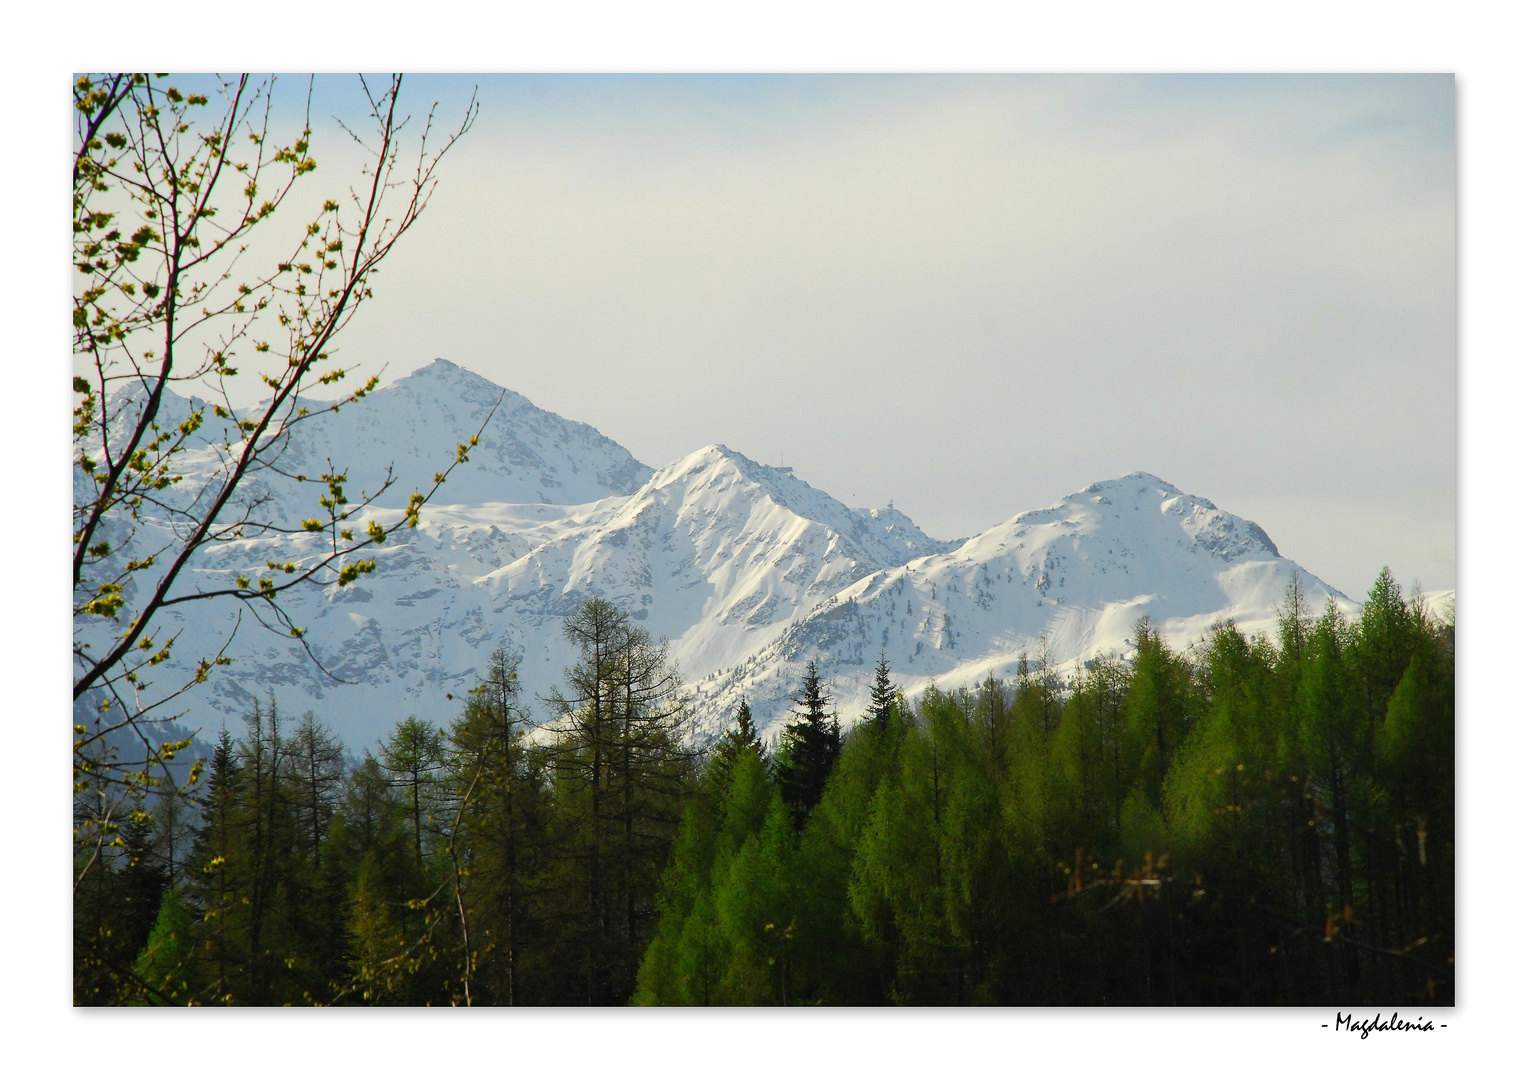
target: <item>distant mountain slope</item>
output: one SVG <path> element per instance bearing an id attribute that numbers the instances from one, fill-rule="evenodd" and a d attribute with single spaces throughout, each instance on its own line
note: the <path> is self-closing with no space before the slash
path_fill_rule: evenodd
<path id="1" fill-rule="evenodd" d="M 900 565 L 910 556 L 948 550 L 895 511 L 853 511 L 787 472 L 757 463 L 723 446 L 710 446 L 663 467 L 623 505 L 581 528 L 570 530 L 477 582 L 495 596 L 492 612 L 516 636 L 524 632 L 525 679 L 557 680 L 571 658 L 561 644 L 560 620 L 590 596 L 601 596 L 623 606 L 654 633 L 674 641 L 673 657 L 688 676 L 732 665 L 764 645 L 804 609 L 877 570 Z"/>
<path id="2" fill-rule="evenodd" d="M 975 684 L 990 671 L 1010 678 L 1021 653 L 1036 659 L 1043 650 L 1064 667 L 1097 654 L 1123 655 L 1136 620 L 1147 615 L 1174 647 L 1187 647 L 1219 620 L 1233 620 L 1247 633 L 1271 631 L 1288 582 L 1297 574 L 1311 604 L 1319 610 L 1330 599 L 1351 614 L 1358 605 L 1280 554 L 1262 529 L 1147 473 L 1095 484 L 1048 508 L 1023 513 L 969 540 L 951 552 L 911 560 L 906 566 L 870 575 L 821 602 L 748 663 L 698 686 L 700 709 L 719 724 L 731 701 L 744 694 L 765 722 L 783 716 L 805 663 L 816 659 L 847 716 L 857 714 L 868 699 L 868 676 L 883 648 L 897 680 L 911 692 L 932 681 L 947 686 Z"/>
<path id="3" fill-rule="evenodd" d="M 345 589 L 313 587 L 287 594 L 286 607 L 330 678 L 291 639 L 262 631 L 231 605 L 191 603 L 170 610 L 163 630 L 181 633 L 171 661 L 153 673 L 163 686 L 184 678 L 239 626 L 231 664 L 182 701 L 185 725 L 209 735 L 225 723 L 236 727 L 253 697 L 273 693 L 288 717 L 312 708 L 355 749 L 371 744 L 409 713 L 443 725 L 478 680 L 494 647 L 509 647 L 528 695 L 547 694 L 573 660 L 561 622 L 589 597 L 605 596 L 671 644 L 671 654 L 688 681 L 702 730 L 719 731 L 746 695 L 762 729 L 778 731 L 807 662 L 817 661 L 846 720 L 864 707 L 870 671 L 884 648 L 896 680 L 912 694 L 932 680 L 946 687 L 976 683 L 990 671 L 1009 678 L 1020 655 L 1048 653 L 1063 669 L 1097 654 L 1121 655 L 1137 619 L 1148 615 L 1175 647 L 1189 646 L 1219 620 L 1234 620 L 1247 632 L 1271 631 L 1287 582 L 1298 575 L 1313 608 L 1331 600 L 1350 613 L 1357 605 L 1284 557 L 1259 527 L 1144 472 L 1096 484 L 1047 508 L 1023 513 L 966 541 L 935 541 L 896 509 L 853 510 L 782 469 L 760 464 L 722 445 L 708 446 L 654 471 L 598 432 L 507 394 L 479 444 L 424 512 L 419 527 L 374 550 L 378 569 Z M 395 462 L 400 484 L 382 503 L 398 507 L 482 422 L 501 388 L 448 362 L 436 361 L 340 412 L 296 427 L 282 468 L 316 474 L 332 460 L 358 492 Z M 320 539 L 300 534 L 210 546 L 182 581 L 183 592 L 265 572 L 266 563 L 301 559 Z M 310 490 L 269 473 L 246 491 L 291 520 L 312 513 Z M 169 527 L 149 518 L 119 558 L 150 547 Z M 211 449 L 188 455 L 187 472 L 218 467 Z M 170 411 L 181 416 L 190 404 L 176 398 Z"/>
<path id="4" fill-rule="evenodd" d="M 316 474 L 328 458 L 346 469 L 355 490 L 376 487 L 389 463 L 394 469 L 399 495 L 384 505 L 403 504 L 409 491 L 426 489 L 435 474 L 451 461 L 457 444 L 476 432 L 502 392 L 504 397 L 467 464 L 455 470 L 435 498 L 437 505 L 496 502 L 515 503 L 579 504 L 634 491 L 651 476 L 652 470 L 591 426 L 537 408 L 530 401 L 448 361 L 439 359 L 371 393 L 364 401 L 296 428 L 284 459 L 285 470 Z"/>
<path id="5" fill-rule="evenodd" d="M 518 557 L 559 531 L 559 523 L 582 524 L 578 506 L 631 494 L 653 471 L 595 429 L 537 408 L 521 396 L 507 391 L 478 445 L 437 494 L 420 531 L 379 550 L 378 573 L 343 591 L 308 588 L 285 594 L 297 624 L 312 630 L 311 647 L 328 669 L 354 686 L 329 680 L 290 640 L 258 630 L 249 612 L 220 601 L 181 605 L 166 611 L 165 633 L 181 633 L 169 663 L 151 673 L 160 692 L 184 678 L 239 626 L 232 665 L 179 703 L 191 725 L 238 721 L 252 695 L 272 690 L 296 712 L 315 707 L 346 737 L 365 737 L 391 726 L 400 703 L 394 681 L 405 680 L 418 694 L 439 681 L 471 686 L 480 656 L 476 644 L 494 635 L 486 626 L 475 636 L 467 615 L 461 642 L 441 640 L 456 608 L 442 598 L 438 610 L 418 607 L 421 593 L 444 596 Z M 350 498 L 378 485 L 391 462 L 397 482 L 379 504 L 396 508 L 454 459 L 455 447 L 475 433 L 502 392 L 493 382 L 439 359 L 333 414 L 313 416 L 294 425 L 281 458 L 282 472 L 315 475 L 333 468 L 347 472 Z M 208 547 L 180 581 L 175 593 L 195 592 L 202 583 L 226 587 L 239 572 L 263 577 L 267 560 L 283 562 L 316 550 L 317 536 L 237 540 Z M 249 478 L 236 500 L 240 506 L 267 499 L 259 516 L 290 523 L 315 514 L 318 491 L 268 469 Z M 224 465 L 205 437 L 218 438 L 224 424 L 208 411 L 206 425 L 176 466 L 188 479 L 166 494 L 181 505 Z M 168 540 L 174 525 L 147 508 L 132 537 L 120 527 L 109 531 L 118 561 L 155 550 Z M 163 403 L 162 420 L 184 420 L 194 400 L 170 394 Z M 396 608 L 384 613 L 369 602 L 380 595 Z M 114 402 L 130 402 L 136 391 L 124 388 Z M 452 514 L 452 503 L 471 510 Z"/>
<path id="6" fill-rule="evenodd" d="M 455 446 L 473 436 L 503 395 L 468 463 L 457 467 L 435 497 L 435 504 L 528 503 L 575 505 L 637 490 L 653 471 L 591 426 L 539 409 L 524 397 L 444 359 L 438 359 L 332 413 L 321 413 L 325 401 L 299 401 L 314 414 L 293 422 L 281 451 L 281 472 L 312 477 L 331 471 L 345 472 L 351 497 L 377 489 L 390 467 L 395 483 L 380 505 L 402 506 L 412 490 L 426 490 L 455 457 Z M 321 491 L 313 484 L 305 489 L 269 469 L 251 475 L 241 501 L 275 494 L 275 510 L 287 516 L 311 516 Z M 191 481 L 213 475 L 223 462 L 211 445 L 226 437 L 229 421 L 217 419 L 207 408 L 203 425 L 175 466 L 189 479 L 178 491 L 195 491 Z M 161 428 L 180 423 L 201 399 L 184 397 L 167 391 L 159 414 Z M 144 391 L 129 385 L 112 395 L 117 435 L 137 416 L 132 404 Z"/>
<path id="7" fill-rule="evenodd" d="M 955 546 L 930 539 L 897 511 L 853 511 L 787 472 L 754 462 L 725 447 L 711 446 L 664 467 L 629 497 L 613 496 L 578 506 L 492 502 L 427 507 L 419 528 L 376 550 L 377 570 L 344 589 L 311 589 L 290 594 L 285 605 L 323 666 L 343 683 L 328 679 L 291 641 L 258 632 L 241 632 L 236 663 L 197 695 L 197 707 L 224 722 L 236 721 L 252 697 L 273 689 L 289 714 L 313 707 L 351 742 L 370 743 L 410 711 L 442 721 L 459 706 L 451 703 L 474 686 L 491 650 L 503 644 L 518 658 L 522 684 L 535 694 L 548 692 L 576 658 L 562 635 L 562 620 L 592 595 L 611 599 L 673 644 L 672 656 L 686 674 L 730 667 L 764 646 L 804 610 L 871 573 Z M 218 581 L 302 554 L 319 540 L 302 537 L 229 542 L 211 547 L 190 576 Z M 172 614 L 186 642 L 221 640 L 232 630 L 233 608 L 190 606 Z"/>

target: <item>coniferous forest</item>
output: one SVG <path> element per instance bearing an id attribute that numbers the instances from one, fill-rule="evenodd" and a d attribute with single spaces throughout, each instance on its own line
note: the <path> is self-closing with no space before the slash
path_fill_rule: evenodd
<path id="1" fill-rule="evenodd" d="M 1040 657 L 958 692 L 892 686 L 883 657 L 865 715 L 839 718 L 827 684 L 809 664 L 781 737 L 766 745 L 744 700 L 732 728 L 706 749 L 691 729 L 667 648 L 612 604 L 592 600 L 564 625 L 582 658 L 543 702 L 521 690 L 509 655 L 495 653 L 484 682 L 451 718 L 402 718 L 389 738 L 356 761 L 313 714 L 288 718 L 273 697 L 251 708 L 242 734 L 223 733 L 195 785 L 149 790 L 109 845 L 79 856 L 74 904 L 74 1000 L 83 1004 L 595 1005 L 644 1004 L 1450 1005 L 1454 1000 L 1454 629 L 1405 599 L 1386 570 L 1356 619 L 1308 610 L 1297 588 L 1287 593 L 1275 639 L 1249 639 L 1229 624 L 1180 654 L 1143 620 L 1127 661 L 1102 659 L 1062 672 Z"/>

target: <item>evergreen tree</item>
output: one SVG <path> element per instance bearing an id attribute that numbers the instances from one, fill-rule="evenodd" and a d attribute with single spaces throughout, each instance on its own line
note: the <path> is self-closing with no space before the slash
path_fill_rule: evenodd
<path id="1" fill-rule="evenodd" d="M 871 688 L 871 701 L 864 714 L 865 722 L 873 724 L 878 731 L 885 731 L 890 722 L 898 690 L 891 684 L 889 663 L 883 648 L 876 666 L 875 673 Z"/>
<path id="2" fill-rule="evenodd" d="M 202 818 L 192 846 L 190 896 L 202 922 L 199 958 L 204 968 L 198 981 L 199 999 L 212 1005 L 233 1003 L 233 984 L 246 958 L 234 933 L 233 917 L 242 895 L 241 865 L 228 857 L 235 849 L 238 834 L 235 744 L 227 729 L 222 729 L 214 748 L 210 771 L 198 803 Z"/>
<path id="3" fill-rule="evenodd" d="M 807 818 L 820 800 L 829 775 L 841 749 L 841 729 L 836 715 L 829 713 L 830 703 L 814 659 L 808 663 L 800 691 L 794 699 L 798 707 L 792 714 L 795 718 L 785 726 L 776 758 L 776 773 L 783 797 L 799 828 L 804 827 Z"/>
<path id="4" fill-rule="evenodd" d="M 405 807 L 387 773 L 369 751 L 347 777 L 326 841 L 325 888 L 338 897 L 341 915 L 331 948 L 339 946 L 341 965 L 332 980 L 331 1001 L 406 1004 L 420 952 L 418 945 L 423 923 L 413 918 L 415 907 L 423 896 Z"/>
<path id="5" fill-rule="evenodd" d="M 135 955 L 147 940 L 156 921 L 163 893 L 170 883 L 166 867 L 155 848 L 155 837 L 152 819 L 141 798 L 135 804 L 120 833 L 123 842 L 118 859 L 116 901 L 121 927 L 113 932 L 122 936 L 121 948 Z"/>
<path id="6" fill-rule="evenodd" d="M 106 823 L 114 838 L 99 850 L 96 866 L 80 877 L 74 896 L 74 1003 L 81 1005 L 106 1005 L 142 1000 L 141 984 L 132 969 L 137 954 L 150 935 L 166 883 L 165 873 L 153 849 L 152 822 L 140 799 L 135 802 L 121 824 Z"/>
<path id="7" fill-rule="evenodd" d="M 612 605 L 588 605 L 568 626 L 582 647 L 546 744 L 531 741 L 511 656 L 498 649 L 446 738 L 411 717 L 384 746 L 335 783 L 331 739 L 313 720 L 285 736 L 274 700 L 253 705 L 243 739 L 220 736 L 200 795 L 193 850 L 180 852 L 165 804 L 134 804 L 76 890 L 75 997 L 83 1003 L 659 1004 L 884 1003 L 1398 1004 L 1453 1001 L 1453 627 L 1404 602 L 1383 573 L 1360 619 L 1349 623 L 1333 604 L 1313 619 L 1296 584 L 1286 595 L 1276 638 L 1248 638 L 1228 623 L 1180 655 L 1142 624 L 1131 664 L 1097 659 L 1066 682 L 1047 662 L 1021 664 L 1016 682 L 889 698 L 884 725 L 872 710 L 841 744 L 813 664 L 771 780 L 746 703 L 697 778 L 683 744 L 685 711 L 665 649 Z M 816 794 L 802 781 L 820 737 Z"/>
<path id="8" fill-rule="evenodd" d="M 746 699 L 740 699 L 735 720 L 735 727 L 723 735 L 716 750 L 730 767 L 743 752 L 750 749 L 762 759 L 763 755 L 763 748 L 752 720 L 751 710 Z"/>
<path id="9" fill-rule="evenodd" d="M 750 752 L 762 761 L 764 757 L 763 746 L 752 720 L 751 710 L 746 698 L 739 701 L 734 727 L 725 732 L 718 741 L 704 775 L 703 785 L 718 808 L 724 802 L 731 787 L 732 771 L 741 755 Z"/>
<path id="10" fill-rule="evenodd" d="M 165 890 L 154 926 L 133 967 L 148 1004 L 184 1004 L 193 1002 L 191 980 L 195 955 L 195 921 L 193 915 L 177 889 Z"/>

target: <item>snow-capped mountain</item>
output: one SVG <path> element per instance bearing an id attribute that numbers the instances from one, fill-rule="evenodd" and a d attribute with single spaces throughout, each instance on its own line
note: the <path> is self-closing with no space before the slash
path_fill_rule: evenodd
<path id="1" fill-rule="evenodd" d="M 401 504 L 412 490 L 427 490 L 435 473 L 451 460 L 457 445 L 475 433 L 498 401 L 497 408 L 467 464 L 454 470 L 433 500 L 438 505 L 500 503 L 580 504 L 636 490 L 653 472 L 622 447 L 592 427 L 540 409 L 524 398 L 444 359 L 438 360 L 377 390 L 360 403 L 297 426 L 281 460 L 284 471 L 318 475 L 330 460 L 345 468 L 352 489 L 373 491 L 391 466 L 396 483 L 383 505 Z"/>
<path id="2" fill-rule="evenodd" d="M 745 665 L 698 686 L 702 699 L 723 702 L 745 695 L 763 717 L 784 712 L 806 662 L 816 660 L 847 717 L 856 715 L 868 701 L 869 676 L 883 649 L 896 681 L 911 691 L 932 683 L 945 688 L 976 684 L 989 673 L 1012 678 L 1021 655 L 1036 661 L 1043 652 L 1063 668 L 1098 655 L 1126 655 L 1135 622 L 1147 615 L 1168 643 L 1181 650 L 1198 639 L 1217 621 L 1233 621 L 1246 633 L 1272 632 L 1289 581 L 1298 576 L 1308 603 L 1319 611 L 1330 599 L 1349 615 L 1360 606 L 1280 554 L 1261 528 L 1145 472 L 1094 484 L 1048 508 L 1022 513 L 970 539 L 952 551 L 915 559 L 900 567 L 869 575 L 818 604 Z"/>
<path id="3" fill-rule="evenodd" d="M 622 447 L 592 427 L 540 409 L 524 398 L 442 358 L 372 392 L 361 401 L 329 413 L 326 402 L 300 399 L 295 407 L 312 414 L 293 421 L 280 439 L 280 470 L 258 468 L 247 477 L 236 498 L 246 505 L 260 498 L 271 499 L 259 516 L 296 520 L 315 515 L 325 473 L 343 473 L 352 501 L 378 490 L 390 472 L 393 483 L 380 505 L 401 507 L 413 490 L 428 491 L 435 475 L 452 462 L 456 448 L 489 421 L 467 464 L 456 467 L 433 499 L 436 505 L 500 502 L 572 505 L 635 491 L 653 472 Z M 202 399 L 167 392 L 158 413 L 159 428 L 168 430 L 188 418 L 195 406 L 203 409 L 203 426 L 186 441 L 189 448 L 175 463 L 187 480 L 169 494 L 193 494 L 224 465 L 217 445 L 231 440 L 239 447 L 237 435 L 230 436 L 232 419 L 219 419 Z M 136 402 L 144 396 L 141 386 L 129 385 L 112 394 L 113 436 L 118 444 L 137 416 Z M 306 488 L 291 479 L 294 474 L 308 477 Z"/>
<path id="4" fill-rule="evenodd" d="M 165 609 L 159 640 L 180 633 L 170 662 L 148 673 L 154 685 L 140 697 L 147 702 L 182 682 L 236 630 L 233 665 L 174 704 L 187 723 L 215 730 L 225 721 L 237 724 L 253 695 L 274 691 L 289 713 L 313 707 L 358 746 L 392 725 L 400 703 L 406 714 L 427 687 L 447 681 L 465 691 L 481 658 L 471 616 L 455 626 L 454 589 L 519 557 L 568 525 L 582 522 L 575 505 L 631 494 L 652 474 L 627 451 L 588 425 L 564 419 L 447 361 L 438 360 L 334 413 L 323 413 L 314 401 L 312 415 L 292 426 L 277 470 L 264 470 L 247 478 L 227 516 L 263 499 L 257 518 L 291 523 L 316 514 L 321 487 L 295 482 L 294 475 L 343 471 L 352 501 L 378 486 L 390 466 L 396 482 L 378 504 L 396 509 L 454 459 L 456 445 L 472 437 L 504 395 L 467 463 L 457 466 L 430 505 L 430 519 L 404 542 L 379 549 L 378 573 L 341 592 L 315 588 L 283 594 L 296 624 L 313 630 L 310 646 L 326 668 L 352 685 L 340 684 L 324 675 L 292 641 L 260 631 L 251 612 L 221 601 L 200 601 Z M 210 544 L 179 580 L 175 595 L 229 585 L 236 575 L 264 576 L 267 561 L 287 562 L 321 550 L 320 537 L 302 534 Z M 204 425 L 175 463 L 185 480 L 162 495 L 182 507 L 225 465 L 218 446 L 227 423 L 206 410 Z M 104 533 L 118 562 L 157 550 L 170 540 L 174 524 L 156 517 L 149 506 L 131 531 L 115 525 Z M 168 393 L 160 409 L 161 429 L 184 420 L 199 401 Z M 128 386 L 112 397 L 119 427 L 134 418 L 131 401 L 142 389 Z M 101 637 L 112 629 L 98 621 L 84 631 Z M 420 593 L 443 598 L 417 611 Z M 130 604 L 141 583 L 130 578 L 125 591 Z M 387 613 L 369 602 L 376 595 L 393 607 Z"/>
<path id="5" fill-rule="evenodd" d="M 588 597 L 605 596 L 671 643 L 671 655 L 689 681 L 701 730 L 720 731 L 745 694 L 766 732 L 783 722 L 805 663 L 817 660 L 846 719 L 863 707 L 870 673 L 883 648 L 899 683 L 913 693 L 932 680 L 948 687 L 1011 674 L 1019 656 L 1047 651 L 1058 665 L 1122 650 L 1138 617 L 1148 614 L 1173 645 L 1185 646 L 1223 618 L 1253 632 L 1270 628 L 1290 577 L 1298 575 L 1312 604 L 1357 605 L 1280 555 L 1262 529 L 1143 472 L 1095 485 L 1046 509 L 1024 513 L 966 541 L 934 541 L 898 510 L 853 510 L 782 469 L 761 464 L 723 446 L 711 445 L 654 471 L 593 429 L 539 409 L 507 391 L 480 444 L 426 508 L 419 527 L 376 549 L 377 570 L 344 589 L 314 587 L 287 593 L 285 607 L 330 678 L 291 639 L 259 630 L 234 607 L 202 602 L 169 608 L 165 630 L 183 632 L 170 663 L 155 671 L 156 681 L 170 686 L 237 629 L 232 664 L 178 703 L 190 728 L 237 727 L 252 698 L 272 692 L 289 717 L 312 708 L 355 749 L 372 743 L 408 714 L 445 724 L 501 644 L 517 657 L 522 687 L 545 695 L 573 660 L 561 622 Z M 501 388 L 446 361 L 436 361 L 334 415 L 313 416 L 294 429 L 281 471 L 310 474 L 344 467 L 353 491 L 375 485 L 391 461 L 400 480 L 381 504 L 398 507 L 481 425 Z M 183 592 L 301 557 L 321 539 L 301 535 L 212 545 L 181 582 Z M 312 494 L 281 475 L 267 472 L 262 490 L 293 520 L 311 513 Z M 152 543 L 157 526 L 150 520 L 136 542 Z"/>
<path id="6" fill-rule="evenodd" d="M 591 596 L 601 596 L 626 608 L 655 635 L 671 639 L 674 660 L 690 675 L 729 668 L 766 645 L 806 609 L 873 572 L 903 564 L 909 557 L 948 550 L 895 511 L 853 511 L 784 470 L 759 464 L 723 446 L 709 446 L 663 468 L 627 500 L 607 513 L 585 511 L 586 521 L 473 583 L 487 594 L 494 621 L 505 627 L 522 656 L 522 678 L 536 686 L 556 681 L 572 658 L 560 636 L 561 620 Z"/>

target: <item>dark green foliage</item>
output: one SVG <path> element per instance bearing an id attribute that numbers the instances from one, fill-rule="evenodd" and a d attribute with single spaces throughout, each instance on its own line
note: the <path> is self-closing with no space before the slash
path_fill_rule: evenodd
<path id="1" fill-rule="evenodd" d="M 897 691 L 890 681 L 890 666 L 883 648 L 879 658 L 871 687 L 871 699 L 863 718 L 866 723 L 874 724 L 878 730 L 885 730 L 891 720 L 892 711 L 895 704 Z"/>
<path id="2" fill-rule="evenodd" d="M 703 784 L 714 803 L 718 805 L 725 801 L 731 783 L 732 771 L 741 756 L 750 752 L 760 761 L 765 760 L 765 752 L 752 718 L 752 713 L 747 701 L 743 699 L 739 702 L 735 726 L 724 733 L 713 748 L 710 767 L 704 773 Z"/>
<path id="3" fill-rule="evenodd" d="M 568 936 L 567 951 L 558 967 L 568 979 L 559 992 L 568 1000 L 591 1004 L 624 1003 L 635 990 L 638 967 L 656 915 L 659 882 L 683 814 L 682 798 L 693 789 L 693 757 L 681 740 L 687 720 L 679 689 L 682 679 L 669 662 L 666 643 L 656 642 L 622 610 L 602 600 L 591 600 L 565 621 L 565 635 L 580 651 L 580 661 L 566 672 L 567 690 L 551 700 L 556 737 L 551 752 L 554 798 L 561 811 L 559 839 L 570 857 L 558 879 Z"/>
<path id="4" fill-rule="evenodd" d="M 1044 658 L 968 690 L 927 690 L 910 705 L 881 668 L 865 720 L 842 738 L 813 665 L 771 771 L 746 702 L 699 771 L 686 745 L 685 712 L 665 650 L 612 604 L 589 603 L 566 624 L 581 652 L 546 729 L 533 739 L 510 655 L 494 652 L 484 681 L 445 730 L 412 717 L 352 766 L 315 717 L 284 733 L 275 701 L 253 705 L 243 738 L 221 735 L 195 805 L 139 804 L 75 891 L 75 997 L 80 1004 L 1055 1004 L 1400 1005 L 1454 1001 L 1454 635 L 1381 577 L 1358 619 L 1309 611 L 1297 586 L 1286 595 L 1275 641 L 1220 625 L 1183 655 L 1141 623 L 1129 662 L 1099 659 L 1065 677 Z"/>
<path id="5" fill-rule="evenodd" d="M 440 786 L 445 765 L 443 736 L 440 731 L 411 716 L 396 727 L 393 735 L 381 748 L 380 763 L 401 797 L 409 820 L 410 836 L 416 864 L 422 868 L 427 855 L 433 851 L 438 842 L 443 824 L 440 820 L 444 794 Z"/>
<path id="6" fill-rule="evenodd" d="M 74 974 L 76 1004 L 109 1004 L 140 993 L 139 979 L 132 969 L 136 956 L 151 934 L 169 877 L 154 851 L 151 817 L 140 802 L 117 829 L 114 841 L 101 849 L 98 864 L 81 877 L 74 904 Z"/>
<path id="7" fill-rule="evenodd" d="M 830 714 L 828 697 L 815 661 L 810 661 L 803 677 L 801 690 L 795 699 L 798 709 L 793 713 L 794 719 L 786 725 L 775 761 L 775 770 L 786 805 L 790 809 L 799 830 L 820 799 L 841 747 L 841 729 L 835 714 Z"/>
<path id="8" fill-rule="evenodd" d="M 1045 660 L 1021 663 L 1012 684 L 989 677 L 975 692 L 926 690 L 911 711 L 897 701 L 855 729 L 792 840 L 760 823 L 739 848 L 722 844 L 720 820 L 707 802 L 692 803 L 665 892 L 668 908 L 643 966 L 639 1003 L 764 1002 L 863 1004 L 1445 1004 L 1453 1001 L 1453 630 L 1403 602 L 1386 573 L 1351 626 L 1333 608 L 1314 618 L 1296 585 L 1286 597 L 1277 640 L 1248 639 L 1231 625 L 1220 626 L 1186 655 L 1173 653 L 1149 623 L 1138 624 L 1129 663 L 1097 659 L 1066 680 Z M 785 807 L 807 805 L 789 771 L 777 769 Z M 736 975 L 728 991 L 698 978 L 723 966 Z M 797 754 L 798 736 L 782 740 L 781 760 Z M 761 866 L 785 878 L 764 881 Z"/>
<path id="9" fill-rule="evenodd" d="M 513 662 L 502 647 L 490 657 L 488 678 L 469 698 L 469 702 L 450 731 L 451 785 L 460 800 L 454 842 L 463 883 L 462 901 L 467 920 L 466 946 L 471 948 L 470 978 L 474 996 L 506 1005 L 525 1003 L 527 987 L 535 987 L 545 952 L 526 945 L 548 936 L 548 920 L 537 900 L 543 889 L 550 853 L 550 807 L 543 753 L 525 744 L 524 733 L 529 724 Z"/>

